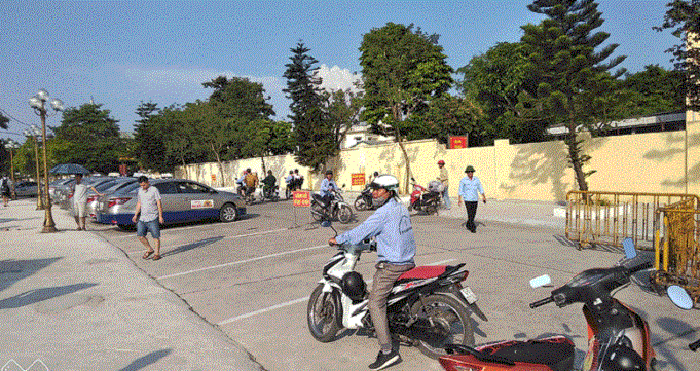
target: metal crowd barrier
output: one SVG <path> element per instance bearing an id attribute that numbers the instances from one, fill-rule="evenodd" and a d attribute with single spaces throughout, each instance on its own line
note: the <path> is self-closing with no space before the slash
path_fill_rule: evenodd
<path id="1" fill-rule="evenodd" d="M 656 216 L 656 210 L 684 200 L 698 205 L 698 196 L 690 194 L 667 193 L 610 192 L 588 191 L 569 191 L 566 196 L 567 201 L 565 234 L 568 239 L 577 243 L 577 249 L 599 245 L 620 247 L 624 238 L 631 237 L 638 249 L 652 251 L 654 247 L 654 231 L 658 230 L 660 222 Z"/>
<path id="2" fill-rule="evenodd" d="M 653 282 L 659 287 L 665 287 L 671 285 L 679 285 L 687 289 L 696 303 L 700 303 L 700 249 L 698 245 L 700 232 L 700 205 L 697 200 L 688 198 L 658 209 L 657 216 L 659 227 L 655 232 L 655 266 L 656 270 L 651 276 Z"/>

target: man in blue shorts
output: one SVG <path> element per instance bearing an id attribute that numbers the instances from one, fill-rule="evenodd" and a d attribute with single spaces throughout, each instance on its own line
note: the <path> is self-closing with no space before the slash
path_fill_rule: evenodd
<path id="1" fill-rule="evenodd" d="M 158 260 L 161 258 L 160 251 L 160 234 L 159 223 L 164 224 L 160 192 L 156 188 L 151 186 L 146 176 L 141 176 L 137 179 L 141 187 L 138 192 L 138 199 L 134 217 L 133 218 L 134 223 L 137 223 L 137 235 L 139 240 L 147 249 L 142 258 L 146 259 L 153 255 L 152 260 Z M 155 242 L 155 251 L 151 246 L 146 236 L 148 230 Z"/>

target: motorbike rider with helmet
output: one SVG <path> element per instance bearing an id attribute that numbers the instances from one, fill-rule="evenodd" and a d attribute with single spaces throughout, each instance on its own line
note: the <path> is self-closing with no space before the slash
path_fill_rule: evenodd
<path id="1" fill-rule="evenodd" d="M 380 175 L 374 179 L 369 186 L 372 190 L 373 203 L 378 209 L 362 224 L 329 240 L 331 246 L 344 243 L 357 244 L 370 237 L 374 237 L 377 245 L 377 256 L 376 271 L 373 278 L 373 286 L 370 293 L 368 306 L 379 344 L 380 350 L 374 363 L 369 365 L 369 369 L 382 369 L 397 364 L 401 359 L 398 350 L 393 347 L 386 311 L 387 299 L 397 279 L 405 272 L 415 267 L 414 258 L 416 250 L 416 245 L 408 211 L 399 201 L 397 196 L 398 182 L 397 178 L 391 175 Z"/>
<path id="2" fill-rule="evenodd" d="M 336 183 L 333 179 L 333 171 L 329 170 L 325 172 L 326 177 L 323 180 L 321 184 L 320 191 L 322 198 L 323 204 L 323 208 L 326 209 L 330 206 L 333 195 L 333 191 L 338 191 L 339 189 Z"/>

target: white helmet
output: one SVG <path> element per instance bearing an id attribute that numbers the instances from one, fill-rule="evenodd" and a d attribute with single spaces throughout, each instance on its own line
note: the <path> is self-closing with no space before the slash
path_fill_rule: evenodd
<path id="1" fill-rule="evenodd" d="M 373 179 L 372 183 L 370 183 L 369 187 L 374 189 L 383 188 L 389 191 L 395 191 L 398 189 L 399 183 L 397 178 L 391 175 L 381 175 Z"/>

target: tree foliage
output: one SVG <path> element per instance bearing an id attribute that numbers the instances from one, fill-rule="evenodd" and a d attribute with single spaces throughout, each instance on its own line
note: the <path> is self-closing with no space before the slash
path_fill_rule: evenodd
<path id="1" fill-rule="evenodd" d="M 407 153 L 402 143 L 414 127 L 406 121 L 412 115 L 427 109 L 432 101 L 443 96 L 451 86 L 453 82 L 451 75 L 452 69 L 445 61 L 447 57 L 443 52 L 443 48 L 437 44 L 439 35 L 426 35 L 419 29 L 413 30 L 413 25 L 407 26 L 388 22 L 385 26 L 373 29 L 364 35 L 360 49 L 361 53 L 360 62 L 362 67 L 365 109 L 362 113 L 362 118 L 370 124 L 375 132 L 387 136 L 394 136 L 403 152 L 406 168 L 406 185 L 411 172 Z"/>
<path id="2" fill-rule="evenodd" d="M 593 31 L 602 25 L 603 20 L 595 2 L 591 0 L 535 0 L 527 9 L 549 16 L 538 25 L 523 25 L 524 34 L 522 40 L 528 60 L 528 74 L 536 83 L 536 91 L 523 99 L 519 108 L 525 119 L 531 118 L 549 126 L 562 124 L 567 130 L 564 141 L 568 149 L 568 154 L 580 190 L 588 190 L 586 178 L 592 171 L 584 172 L 583 166 L 590 157 L 582 152 L 582 142 L 576 137 L 580 127 L 584 127 L 593 133 L 610 120 L 617 118 L 615 109 L 626 96 L 618 93 L 619 83 L 616 78 L 625 71 L 618 71 L 614 76 L 608 72 L 624 60 L 625 56 L 616 57 L 606 62 L 618 45 L 613 43 L 598 49 L 610 35 L 606 33 Z"/>
<path id="3" fill-rule="evenodd" d="M 61 125 L 52 129 L 56 139 L 70 143 L 67 151 L 60 153 L 59 162 L 66 162 L 77 163 L 84 166 L 89 170 L 103 173 L 107 173 L 116 170 L 119 162 L 119 157 L 128 155 L 124 152 L 126 147 L 124 141 L 119 135 L 118 121 L 110 116 L 110 110 L 102 109 L 100 104 L 86 103 L 77 108 L 70 108 L 63 112 Z"/>
<path id="4" fill-rule="evenodd" d="M 322 80 L 317 74 L 317 60 L 308 54 L 310 50 L 300 41 L 295 47 L 290 49 L 292 53 L 284 75 L 287 80 L 287 87 L 283 90 L 291 101 L 290 107 L 292 124 L 294 129 L 295 152 L 297 161 L 318 171 L 327 159 L 337 154 L 337 149 L 334 144 L 333 131 L 324 109 L 324 101 L 320 87 Z"/>

